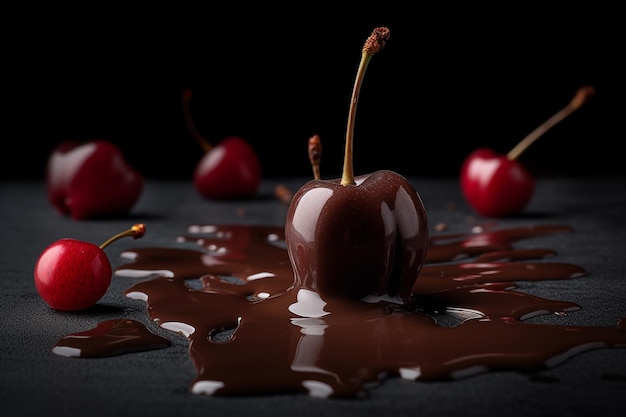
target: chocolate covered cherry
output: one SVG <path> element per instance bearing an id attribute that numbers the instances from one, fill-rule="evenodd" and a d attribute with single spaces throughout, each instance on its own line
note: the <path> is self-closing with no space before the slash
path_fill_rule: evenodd
<path id="1" fill-rule="evenodd" d="M 285 231 L 290 259 L 294 266 L 297 286 L 320 293 L 360 298 L 368 296 L 390 296 L 408 299 L 425 257 L 428 246 L 428 229 L 426 213 L 420 197 L 408 181 L 397 173 L 383 170 L 355 178 L 356 185 L 342 185 L 339 180 L 311 180 L 296 192 L 289 208 Z"/>
<path id="2" fill-rule="evenodd" d="M 393 298 L 402 303 L 408 301 L 414 283 L 423 264 L 428 247 L 429 235 L 426 211 L 419 195 L 407 180 L 395 172 L 383 170 L 354 178 L 352 167 L 352 147 L 356 104 L 360 87 L 365 70 L 370 60 L 384 45 L 389 36 L 388 28 L 377 28 L 364 44 L 349 113 L 343 173 L 342 178 L 329 180 L 314 179 L 302 186 L 293 196 L 287 214 L 285 233 L 287 249 L 295 274 L 296 286 L 324 295 L 358 298 Z"/>

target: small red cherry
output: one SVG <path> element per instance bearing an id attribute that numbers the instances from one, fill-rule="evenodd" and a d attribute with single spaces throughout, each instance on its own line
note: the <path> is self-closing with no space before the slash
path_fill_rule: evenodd
<path id="1" fill-rule="evenodd" d="M 37 291 L 43 300 L 53 309 L 65 311 L 73 311 L 86 309 L 97 303 L 106 292 L 110 284 L 112 276 L 112 268 L 104 249 L 114 241 L 127 236 L 137 239 L 145 235 L 145 224 L 135 224 L 129 229 L 110 238 L 99 246 L 91 243 L 69 238 L 63 238 L 51 244 L 42 252 L 37 261 L 34 270 L 34 280 Z"/>
<path id="2" fill-rule="evenodd" d="M 257 193 L 261 180 L 261 165 L 257 155 L 249 143 L 244 139 L 238 136 L 228 136 L 215 146 L 208 141 L 198 130 L 191 116 L 190 108 L 191 92 L 188 88 L 183 92 L 182 103 L 184 121 L 190 133 L 203 149 L 205 153 L 195 168 L 193 177 L 194 185 L 200 194 L 209 199 L 234 199 L 250 197 Z"/>
<path id="3" fill-rule="evenodd" d="M 498 153 L 487 147 L 478 148 L 469 154 L 463 162 L 460 173 L 460 184 L 463 195 L 471 207 L 479 214 L 485 217 L 502 217 L 514 215 L 521 213 L 530 201 L 534 193 L 535 183 L 534 176 L 516 159 L 524 150 L 547 131 L 583 105 L 596 90 L 591 86 L 583 86 L 578 91 L 570 103 L 539 126 L 523 139 L 506 155 Z"/>

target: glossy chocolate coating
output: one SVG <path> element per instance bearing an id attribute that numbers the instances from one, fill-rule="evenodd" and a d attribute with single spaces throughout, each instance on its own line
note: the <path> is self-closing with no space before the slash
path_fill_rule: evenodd
<path id="1" fill-rule="evenodd" d="M 355 178 L 356 185 L 341 185 L 339 180 L 313 180 L 307 183 L 295 193 L 288 210 L 285 231 L 287 250 L 296 275 L 296 286 L 323 294 L 361 298 L 369 296 L 389 296 L 409 300 L 411 290 L 421 268 L 428 249 L 429 235 L 426 211 L 420 197 L 411 184 L 403 177 L 395 172 L 383 170 Z"/>

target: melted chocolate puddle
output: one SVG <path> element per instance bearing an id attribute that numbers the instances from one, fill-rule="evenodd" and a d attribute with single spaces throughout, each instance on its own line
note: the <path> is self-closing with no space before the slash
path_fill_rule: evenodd
<path id="1" fill-rule="evenodd" d="M 587 271 L 576 265 L 545 261 L 556 253 L 548 249 L 515 249 L 512 243 L 525 238 L 572 231 L 569 227 L 555 225 L 479 231 L 474 233 L 433 236 L 425 264 L 413 288 L 414 304 L 402 305 L 383 299 L 356 300 L 341 298 L 322 298 L 315 292 L 294 286 L 294 276 L 284 244 L 284 231 L 281 227 L 242 225 L 195 225 L 178 241 L 197 244 L 198 248 L 139 248 L 122 254 L 130 263 L 117 268 L 115 275 L 144 278 L 126 291 L 128 297 L 145 301 L 149 315 L 160 327 L 184 334 L 190 340 L 189 352 L 198 374 L 190 387 L 193 393 L 219 396 L 288 393 L 304 393 L 318 397 L 360 397 L 370 387 L 389 377 L 426 381 L 456 379 L 495 370 L 525 371 L 552 367 L 579 353 L 597 348 L 626 347 L 626 321 L 622 318 L 614 328 L 547 325 L 523 323 L 528 317 L 552 313 L 561 314 L 581 308 L 572 302 L 548 300 L 516 291 L 515 281 L 564 280 L 584 276 Z M 88 337 L 73 342 L 83 350 L 98 353 L 98 344 Z"/>
<path id="2" fill-rule="evenodd" d="M 133 352 L 164 348 L 172 345 L 170 341 L 153 333 L 141 323 L 131 319 L 112 319 L 101 322 L 94 328 L 87 331 L 70 334 L 57 341 L 53 349 L 54 353 L 61 356 L 89 358 L 112 356 Z"/>

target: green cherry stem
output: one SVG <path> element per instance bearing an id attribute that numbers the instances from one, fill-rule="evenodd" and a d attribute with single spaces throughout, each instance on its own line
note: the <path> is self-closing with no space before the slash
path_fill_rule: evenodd
<path id="1" fill-rule="evenodd" d="M 110 238 L 99 246 L 103 251 L 108 245 L 124 237 L 132 237 L 136 239 L 143 237 L 146 229 L 144 224 L 135 224 L 129 229 L 114 236 Z"/>
<path id="2" fill-rule="evenodd" d="M 197 127 L 191 115 L 190 106 L 190 102 L 192 97 L 192 93 L 190 89 L 185 89 L 182 96 L 182 100 L 183 120 L 187 128 L 191 135 L 198 143 L 201 146 L 205 153 L 211 150 L 213 146 L 200 132 Z"/>
<path id="3" fill-rule="evenodd" d="M 372 33 L 366 41 L 362 49 L 362 53 L 353 89 L 349 110 L 347 125 L 343 172 L 341 182 L 342 185 L 354 185 L 353 154 L 353 141 L 356 112 L 360 91 L 365 72 L 373 56 L 383 48 L 390 35 L 389 29 L 385 27 L 377 27 Z"/>
<path id="4" fill-rule="evenodd" d="M 576 94 L 572 100 L 563 108 L 548 119 L 529 134 L 512 149 L 511 149 L 507 155 L 508 160 L 514 160 L 535 141 L 549 130 L 587 102 L 589 97 L 595 93 L 594 87 L 587 85 L 578 89 Z"/>

